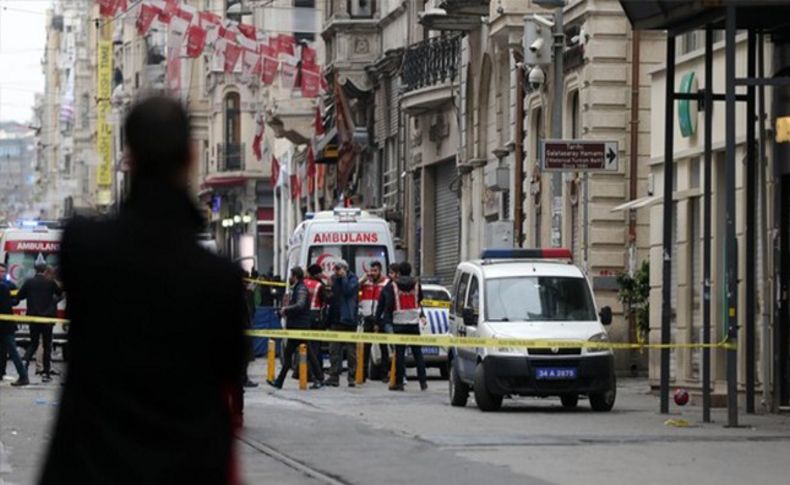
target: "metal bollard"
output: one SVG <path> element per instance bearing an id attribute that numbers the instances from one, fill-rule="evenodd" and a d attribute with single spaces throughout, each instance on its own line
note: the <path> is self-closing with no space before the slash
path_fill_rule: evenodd
<path id="1" fill-rule="evenodd" d="M 267 360 L 267 380 L 274 381 L 275 377 L 276 346 L 276 342 L 271 338 L 268 339 Z"/>
<path id="2" fill-rule="evenodd" d="M 389 381 L 389 385 L 392 389 L 396 384 L 396 359 L 397 359 L 395 350 L 394 346 L 391 347 L 390 358 L 391 360 Z"/>
<path id="3" fill-rule="evenodd" d="M 355 380 L 357 385 L 360 385 L 364 383 L 364 354 L 365 352 L 364 347 L 364 343 L 358 342 L 356 345 L 356 351 L 357 355 L 356 364 L 356 369 Z"/>
<path id="4" fill-rule="evenodd" d="M 307 364 L 307 345 L 303 343 L 299 347 L 299 390 L 306 390 L 307 388 L 308 373 Z"/>

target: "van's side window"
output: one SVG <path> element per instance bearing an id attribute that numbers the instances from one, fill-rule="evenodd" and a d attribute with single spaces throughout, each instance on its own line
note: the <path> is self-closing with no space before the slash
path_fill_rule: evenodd
<path id="1" fill-rule="evenodd" d="M 467 287 L 468 287 L 469 275 L 468 273 L 463 273 L 455 293 L 454 309 L 456 315 L 461 315 L 465 300 Z"/>
<path id="2" fill-rule="evenodd" d="M 479 284 L 477 276 L 473 276 L 469 285 L 469 289 L 467 301 L 466 306 L 468 308 L 472 308 L 475 314 L 479 314 L 480 306 Z"/>

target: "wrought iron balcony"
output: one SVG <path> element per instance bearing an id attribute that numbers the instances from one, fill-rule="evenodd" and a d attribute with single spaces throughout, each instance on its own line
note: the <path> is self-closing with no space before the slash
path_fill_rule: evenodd
<path id="1" fill-rule="evenodd" d="M 490 0 L 440 0 L 438 3 L 440 8 L 444 9 L 449 14 L 454 14 L 474 16 L 479 17 L 489 15 L 489 10 Z"/>
<path id="2" fill-rule="evenodd" d="M 245 152 L 245 143 L 231 143 L 227 144 L 217 144 L 218 162 L 218 171 L 222 172 L 235 171 L 240 171 L 244 170 Z"/>
<path id="3" fill-rule="evenodd" d="M 426 87 L 454 80 L 458 73 L 461 37 L 457 35 L 448 35 L 431 38 L 409 46 L 405 51 L 401 75 L 404 92 L 412 91 Z"/>

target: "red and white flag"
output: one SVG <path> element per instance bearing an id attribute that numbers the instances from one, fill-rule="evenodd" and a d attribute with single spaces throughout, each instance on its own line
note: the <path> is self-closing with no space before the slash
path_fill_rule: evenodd
<path id="1" fill-rule="evenodd" d="M 266 85 L 272 85 L 276 75 L 279 63 L 273 50 L 269 45 L 261 44 L 262 68 L 262 82 Z"/>
<path id="2" fill-rule="evenodd" d="M 189 28 L 192 17 L 190 13 L 179 9 L 171 18 L 168 31 L 167 45 L 169 49 L 176 49 L 180 50 L 187 32 Z"/>
<path id="3" fill-rule="evenodd" d="M 225 73 L 232 73 L 235 69 L 239 59 L 242 49 L 239 45 L 232 42 L 228 41 L 225 47 L 225 52 L 224 67 L 223 69 Z"/>
<path id="4" fill-rule="evenodd" d="M 256 28 L 252 25 L 242 23 L 238 23 L 238 28 L 242 35 L 247 38 L 254 41 L 257 40 Z"/>
<path id="5" fill-rule="evenodd" d="M 160 11 L 158 8 L 150 4 L 144 3 L 140 9 L 136 24 L 138 33 L 142 36 L 147 34 L 154 20 L 158 15 Z"/>
<path id="6" fill-rule="evenodd" d="M 308 145 L 306 157 L 307 161 L 307 171 L 306 173 L 308 185 L 308 194 L 312 195 L 315 191 L 315 180 L 316 172 L 315 155 L 314 150 L 312 144 Z"/>
<path id="7" fill-rule="evenodd" d="M 319 96 L 320 84 L 320 68 L 316 65 L 307 65 L 303 63 L 301 69 L 301 92 L 303 97 L 311 98 Z"/>
<path id="8" fill-rule="evenodd" d="M 199 57 L 203 51 L 206 45 L 207 32 L 206 29 L 196 24 L 192 24 L 187 31 L 187 56 L 191 58 Z"/>
<path id="9" fill-rule="evenodd" d="M 277 35 L 277 51 L 278 55 L 282 55 L 295 56 L 295 39 L 293 35 L 283 34 Z"/>
<path id="10" fill-rule="evenodd" d="M 271 161 L 271 171 L 270 180 L 272 187 L 276 187 L 279 183 L 280 171 L 280 165 L 276 157 L 272 156 Z"/>
<path id="11" fill-rule="evenodd" d="M 323 136 L 325 132 L 323 120 L 320 106 L 316 106 L 314 121 L 314 130 L 316 138 Z"/>
<path id="12" fill-rule="evenodd" d="M 166 85 L 168 90 L 173 94 L 180 94 L 181 86 L 181 62 L 180 53 L 178 48 L 169 48 L 166 63 Z"/>
<path id="13" fill-rule="evenodd" d="M 312 66 L 317 64 L 317 51 L 308 45 L 302 45 L 301 50 L 300 56 L 303 65 L 307 64 Z"/>
<path id="14" fill-rule="evenodd" d="M 117 0 L 98 0 L 100 16 L 105 17 L 111 17 L 115 15 L 118 5 Z"/>
<path id="15" fill-rule="evenodd" d="M 281 55 L 282 64 L 281 69 L 281 77 L 282 87 L 286 89 L 294 89 L 297 75 L 297 59 L 293 56 L 285 55 Z"/>
<path id="16" fill-rule="evenodd" d="M 256 157 L 257 161 L 261 162 L 263 158 L 262 147 L 262 141 L 265 131 L 265 125 L 262 112 L 258 111 L 256 115 L 256 129 L 253 141 L 253 151 Z"/>
<path id="17" fill-rule="evenodd" d="M 219 26 L 222 21 L 221 17 L 211 12 L 207 11 L 200 11 L 199 16 L 200 26 L 208 30 L 208 26 L 211 25 Z"/>
<path id="18" fill-rule="evenodd" d="M 166 25 L 170 23 L 173 16 L 177 13 L 179 9 L 178 4 L 178 0 L 165 0 L 165 5 L 163 9 L 160 9 L 159 16 L 159 21 Z"/>
<path id="19" fill-rule="evenodd" d="M 260 54 L 244 49 L 243 51 L 241 60 L 242 64 L 241 83 L 248 84 L 255 80 L 255 70 L 260 64 Z"/>

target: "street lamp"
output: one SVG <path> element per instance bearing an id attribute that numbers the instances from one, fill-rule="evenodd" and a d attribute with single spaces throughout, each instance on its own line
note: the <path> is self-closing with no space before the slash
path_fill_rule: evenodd
<path id="1" fill-rule="evenodd" d="M 244 224 L 248 224 L 252 222 L 252 217 L 250 213 L 245 213 L 242 218 L 242 220 Z"/>
<path id="2" fill-rule="evenodd" d="M 238 215 L 234 215 L 233 220 L 233 224 L 239 224 L 241 221 L 241 216 L 237 214 Z"/>

